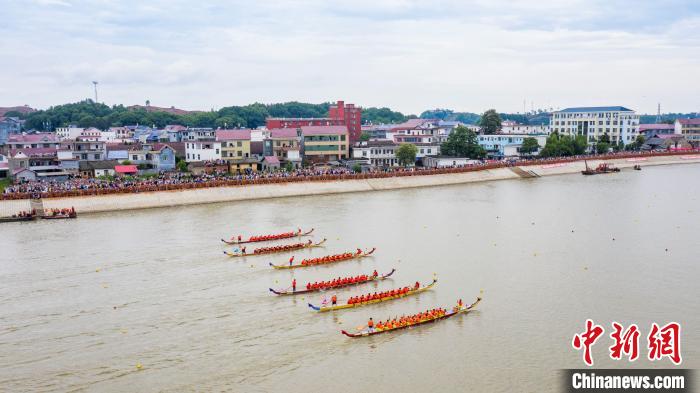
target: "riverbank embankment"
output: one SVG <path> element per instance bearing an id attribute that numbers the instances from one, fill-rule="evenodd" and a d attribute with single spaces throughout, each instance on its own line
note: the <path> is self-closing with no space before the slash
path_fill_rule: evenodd
<path id="1" fill-rule="evenodd" d="M 70 197 L 43 199 L 43 205 L 46 209 L 74 207 L 78 213 L 89 213 L 187 205 L 273 198 L 387 190 L 448 185 L 499 180 L 536 177 L 578 173 L 585 168 L 584 160 L 558 163 L 515 167 L 516 171 L 506 167 L 458 173 L 344 180 L 281 183 L 165 191 Z M 622 169 L 634 166 L 668 165 L 690 163 L 700 163 L 700 154 L 640 157 L 636 158 L 608 159 L 604 161 Z M 10 215 L 16 212 L 28 209 L 29 204 L 28 200 L 0 200 L 0 215 Z M 603 161 L 599 160 L 589 160 L 588 165 L 593 168 Z"/>

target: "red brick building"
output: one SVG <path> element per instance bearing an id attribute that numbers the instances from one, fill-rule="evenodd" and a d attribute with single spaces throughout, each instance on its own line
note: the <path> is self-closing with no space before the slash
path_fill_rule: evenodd
<path id="1" fill-rule="evenodd" d="M 330 126 L 345 125 L 348 129 L 350 141 L 353 142 L 359 140 L 361 133 L 361 117 L 362 111 L 360 107 L 357 107 L 353 104 L 345 104 L 344 101 L 339 101 L 335 104 L 330 106 L 327 118 L 270 118 L 266 119 L 266 126 L 268 129 L 283 128 L 297 128 L 311 126 Z"/>

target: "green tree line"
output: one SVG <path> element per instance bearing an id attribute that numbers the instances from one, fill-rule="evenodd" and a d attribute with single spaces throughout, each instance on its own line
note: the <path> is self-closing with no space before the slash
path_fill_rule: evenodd
<path id="1" fill-rule="evenodd" d="M 254 128 L 265 125 L 265 118 L 270 117 L 327 117 L 330 103 L 313 104 L 309 103 L 292 102 L 268 104 L 256 103 L 243 106 L 228 106 L 215 111 L 192 112 L 180 115 L 161 111 L 147 111 L 142 108 L 128 108 L 122 105 L 109 106 L 89 100 L 55 106 L 45 110 L 40 110 L 26 115 L 14 114 L 26 120 L 25 129 L 29 130 L 33 129 L 45 131 L 50 131 L 73 124 L 82 127 L 93 127 L 104 129 L 111 127 L 137 124 L 149 126 L 162 127 L 169 124 L 178 124 L 190 127 L 234 128 L 241 127 Z M 409 116 L 393 111 L 388 108 L 371 108 L 363 108 L 363 123 L 398 123 L 415 116 Z"/>

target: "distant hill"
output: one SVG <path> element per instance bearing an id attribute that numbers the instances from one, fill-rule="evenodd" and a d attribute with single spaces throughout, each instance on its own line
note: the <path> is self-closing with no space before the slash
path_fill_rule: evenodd
<path id="1" fill-rule="evenodd" d="M 149 105 L 133 105 L 126 108 L 129 110 L 143 110 L 147 112 L 163 112 L 178 115 L 184 115 L 200 112 L 202 111 L 190 111 L 182 109 L 176 108 L 172 106 L 168 108 Z"/>
<path id="2" fill-rule="evenodd" d="M 0 107 L 0 117 L 6 116 L 5 115 L 9 112 L 17 112 L 22 115 L 26 115 L 32 112 L 36 112 L 36 109 L 32 108 L 27 105 L 22 105 L 24 106 L 6 107 Z"/>

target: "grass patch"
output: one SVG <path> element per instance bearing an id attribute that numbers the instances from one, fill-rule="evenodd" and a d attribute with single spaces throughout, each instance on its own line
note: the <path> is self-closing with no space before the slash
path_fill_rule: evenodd
<path id="1" fill-rule="evenodd" d="M 7 178 L 2 178 L 4 179 L 0 179 L 0 193 L 3 193 L 5 188 L 12 185 L 12 183 L 11 179 Z"/>

